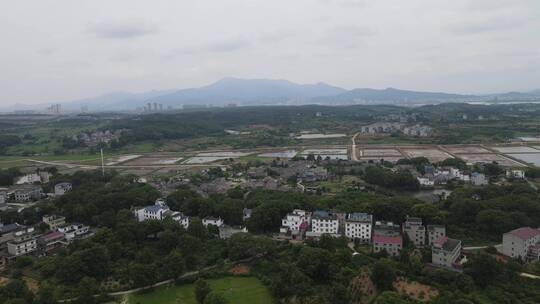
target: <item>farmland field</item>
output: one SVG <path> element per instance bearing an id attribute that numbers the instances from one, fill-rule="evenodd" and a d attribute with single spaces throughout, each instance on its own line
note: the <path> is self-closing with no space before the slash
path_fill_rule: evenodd
<path id="1" fill-rule="evenodd" d="M 274 303 L 273 298 L 268 290 L 257 278 L 251 277 L 225 277 L 218 279 L 212 279 L 208 281 L 213 291 L 222 292 L 224 296 L 228 299 L 230 304 L 249 304 L 253 303 L 262 304 L 267 304 Z M 156 303 L 165 304 L 173 304 L 177 303 L 190 304 L 196 304 L 196 300 L 194 294 L 194 284 L 186 284 L 186 285 L 167 287 L 160 287 L 151 292 L 147 293 L 130 295 L 128 304 L 152 304 Z"/>

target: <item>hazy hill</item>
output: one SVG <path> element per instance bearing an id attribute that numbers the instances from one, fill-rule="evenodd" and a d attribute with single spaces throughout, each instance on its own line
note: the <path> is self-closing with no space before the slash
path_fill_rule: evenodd
<path id="1" fill-rule="evenodd" d="M 283 103 L 292 100 L 301 100 L 305 101 L 317 96 L 333 96 L 347 91 L 341 88 L 322 83 L 301 85 L 286 80 L 252 79 L 225 78 L 221 80 L 204 87 L 179 90 L 172 93 L 156 97 L 152 101 L 169 105 L 190 104 L 209 104 L 244 103 L 253 104 L 262 103 L 266 104 L 271 103 Z"/>
<path id="2" fill-rule="evenodd" d="M 319 103 L 346 103 L 355 102 L 378 103 L 382 103 L 386 102 L 393 103 L 422 102 L 430 102 L 453 101 L 465 100 L 474 97 L 473 95 L 467 95 L 453 94 L 438 92 L 426 92 L 403 90 L 392 88 L 382 89 L 382 90 L 366 88 L 357 88 L 332 97 L 317 97 L 312 100 Z"/>

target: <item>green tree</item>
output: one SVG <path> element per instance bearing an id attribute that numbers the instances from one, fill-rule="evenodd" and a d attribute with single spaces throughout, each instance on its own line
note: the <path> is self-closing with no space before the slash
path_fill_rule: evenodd
<path id="1" fill-rule="evenodd" d="M 210 292 L 205 298 L 203 303 L 206 304 L 227 304 L 228 302 L 227 300 L 222 293 L 214 292 Z"/>
<path id="2" fill-rule="evenodd" d="M 378 289 L 382 291 L 389 290 L 393 289 L 393 284 L 396 278 L 396 274 L 393 268 L 388 260 L 379 260 L 374 264 L 371 275 L 371 279 Z"/>
<path id="3" fill-rule="evenodd" d="M 198 304 L 206 303 L 205 298 L 211 293 L 211 289 L 207 281 L 206 281 L 202 279 L 198 279 L 195 283 L 195 286 L 194 291 L 196 299 Z"/>
<path id="4" fill-rule="evenodd" d="M 470 275 L 473 279 L 476 285 L 483 287 L 490 285 L 493 282 L 503 273 L 503 267 L 493 256 L 483 253 L 472 255 L 469 260 L 464 266 L 464 270 L 465 274 Z"/>

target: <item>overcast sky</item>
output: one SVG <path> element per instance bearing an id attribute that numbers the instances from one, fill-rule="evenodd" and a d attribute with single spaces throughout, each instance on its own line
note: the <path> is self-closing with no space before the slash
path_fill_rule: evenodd
<path id="1" fill-rule="evenodd" d="M 205 85 L 227 76 L 246 78 L 281 78 L 300 83 L 326 82 L 346 88 L 365 87 L 381 88 L 394 87 L 406 89 L 471 93 L 497 92 L 540 88 L 540 0 L 534 0 L 297 0 L 87 0 L 0 0 L 0 104 L 54 102 L 95 96 L 112 91 L 140 92 L 155 89 L 177 89 Z"/>

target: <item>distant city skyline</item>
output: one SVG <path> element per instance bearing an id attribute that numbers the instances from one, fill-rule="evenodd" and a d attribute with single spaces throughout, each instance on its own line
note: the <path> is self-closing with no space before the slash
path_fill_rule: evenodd
<path id="1" fill-rule="evenodd" d="M 535 0 L 458 0 L 449 2 L 421 0 L 400 1 L 332 0 L 265 1 L 261 0 L 187 1 L 160 0 L 156 1 L 94 1 L 42 0 L 30 2 L 5 2 L 0 5 L 0 37 L 3 47 L 0 53 L 0 107 L 17 103 L 30 104 L 58 103 L 120 91 L 133 92 L 201 87 L 225 77 L 286 79 L 300 84 L 323 82 L 348 89 L 397 87 L 401 89 L 469 94 L 499 93 L 509 91 L 526 91 L 540 88 L 540 36 L 537 32 L 540 27 L 540 2 Z"/>

